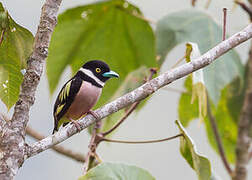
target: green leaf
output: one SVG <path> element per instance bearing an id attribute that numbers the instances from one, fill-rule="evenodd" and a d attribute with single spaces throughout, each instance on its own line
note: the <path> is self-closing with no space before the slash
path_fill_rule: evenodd
<path id="1" fill-rule="evenodd" d="M 178 111 L 179 119 L 183 125 L 184 126 L 188 126 L 190 121 L 195 119 L 199 117 L 199 113 L 198 102 L 197 98 L 193 103 L 191 103 L 192 93 L 192 75 L 189 75 L 188 79 L 187 77 L 184 83 L 184 88 L 185 86 L 186 91 L 181 94 L 179 101 Z"/>
<path id="2" fill-rule="evenodd" d="M 220 26 L 209 16 L 204 13 L 196 11 L 185 10 L 183 11 L 177 12 L 166 16 L 159 21 L 157 27 L 156 33 L 157 39 L 157 54 L 161 57 L 159 61 L 161 65 L 164 61 L 168 53 L 177 45 L 181 43 L 190 41 L 197 43 L 202 54 L 219 43 L 222 39 L 222 31 Z M 239 57 L 235 51 L 231 50 L 216 61 L 210 65 L 203 69 L 205 80 L 205 84 L 210 97 L 216 106 L 221 95 L 220 94 L 221 90 L 228 84 L 237 76 L 243 78 L 244 69 L 242 65 Z"/>
<path id="3" fill-rule="evenodd" d="M 74 73 L 86 62 L 93 59 L 100 59 L 106 61 L 112 69 L 120 74 L 120 79 L 107 82 L 100 99 L 97 106 L 99 106 L 111 98 L 124 80 L 128 73 L 138 68 L 143 65 L 147 67 L 152 67 L 156 65 L 155 58 L 155 51 L 154 34 L 149 24 L 145 21 L 132 14 L 142 15 L 141 14 L 140 10 L 127 2 L 122 0 L 111 0 L 78 7 L 68 10 L 59 16 L 58 23 L 53 35 L 49 50 L 50 51 L 47 63 L 47 72 L 51 94 L 53 93 L 57 85 L 59 79 L 64 69 L 69 65 L 70 65 Z"/>
<path id="4" fill-rule="evenodd" d="M 122 164 L 110 163 L 102 163 L 100 164 L 94 168 L 88 171 L 87 174 L 79 178 L 79 180 L 155 180 L 155 179 L 150 173 L 143 169 L 135 166 Z"/>
<path id="5" fill-rule="evenodd" d="M 211 178 L 211 166 L 209 160 L 205 157 L 199 154 L 194 143 L 182 125 L 179 121 L 176 121 L 176 125 L 177 124 L 180 131 L 180 132 L 184 135 L 180 137 L 180 151 L 182 155 L 191 167 L 192 168 L 194 169 L 198 176 L 198 179 L 201 180 L 210 180 Z"/>
<path id="6" fill-rule="evenodd" d="M 228 85 L 221 91 L 221 95 L 219 103 L 216 108 L 212 103 L 211 107 L 212 113 L 215 118 L 218 129 L 224 148 L 227 158 L 230 163 L 234 163 L 235 159 L 235 150 L 238 130 L 237 129 L 239 116 L 241 109 L 244 96 L 244 88 L 240 88 L 240 79 L 236 78 L 232 83 Z M 199 117 L 198 110 L 198 100 L 191 104 L 192 85 L 192 80 L 191 76 L 185 80 L 185 85 L 187 92 L 181 94 L 179 102 L 179 117 L 181 122 L 184 126 L 188 126 L 189 122 Z M 217 145 L 215 139 L 210 123 L 208 118 L 206 117 L 204 121 L 209 141 L 214 150 L 218 153 Z"/>
<path id="7" fill-rule="evenodd" d="M 206 92 L 204 77 L 202 68 L 192 73 L 193 84 L 192 85 L 192 94 L 191 105 L 197 99 L 198 99 L 199 117 L 201 122 L 203 122 L 203 120 L 207 113 L 207 90 Z M 200 51 L 197 44 L 192 42 L 190 42 L 185 45 L 187 46 L 186 51 L 188 51 L 190 52 L 189 59 L 187 56 L 187 62 L 193 61 L 201 55 Z"/>
<path id="8" fill-rule="evenodd" d="M 19 90 L 23 77 L 21 70 L 26 68 L 26 62 L 28 58 L 32 51 L 33 35 L 26 29 L 15 23 L 14 21 L 8 13 L 4 9 L 1 2 L 0 5 L 0 38 L 2 41 L 0 44 L 0 98 L 4 103 L 9 110 L 14 104 L 18 100 Z"/>

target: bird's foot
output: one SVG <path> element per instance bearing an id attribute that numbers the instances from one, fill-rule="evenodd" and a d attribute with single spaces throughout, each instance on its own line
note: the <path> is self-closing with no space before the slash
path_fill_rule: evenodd
<path id="1" fill-rule="evenodd" d="M 79 134 L 81 131 L 81 126 L 78 121 L 74 120 L 70 118 L 71 123 L 73 123 L 76 128 Z"/>
<path id="2" fill-rule="evenodd" d="M 91 114 L 93 116 L 97 119 L 99 119 L 99 118 L 98 114 L 91 110 L 90 109 L 87 113 L 87 114 Z"/>

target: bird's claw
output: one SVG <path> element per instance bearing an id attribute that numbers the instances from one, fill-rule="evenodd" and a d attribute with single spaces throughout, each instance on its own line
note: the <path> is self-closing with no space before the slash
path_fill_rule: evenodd
<path id="1" fill-rule="evenodd" d="M 76 128 L 79 134 L 81 132 L 81 128 L 80 124 L 76 121 L 72 119 L 70 119 L 72 123 L 73 123 Z"/>
<path id="2" fill-rule="evenodd" d="M 91 110 L 90 110 L 86 113 L 90 114 L 96 118 L 94 119 L 97 119 L 98 121 L 99 117 L 98 114 Z"/>

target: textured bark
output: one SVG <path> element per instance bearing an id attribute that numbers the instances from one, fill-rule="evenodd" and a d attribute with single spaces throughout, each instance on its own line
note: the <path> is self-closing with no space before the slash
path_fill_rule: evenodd
<path id="1" fill-rule="evenodd" d="M 76 152 L 73 151 L 62 146 L 58 145 L 53 147 L 52 148 L 52 149 L 60 154 L 77 161 L 78 162 L 80 162 L 84 163 L 85 161 L 85 156 L 83 154 Z M 26 129 L 26 134 L 36 139 L 37 140 L 41 140 L 45 138 L 46 137 L 42 135 L 30 127 L 28 125 Z"/>
<path id="2" fill-rule="evenodd" d="M 246 180 L 247 178 L 247 165 L 250 158 L 249 149 L 252 140 L 250 136 L 250 134 L 252 123 L 252 44 L 251 46 L 249 56 L 248 65 L 247 80 L 246 85 L 247 85 L 242 109 L 238 126 L 238 137 L 236 151 L 236 162 L 235 171 L 234 175 L 233 180 Z"/>
<path id="3" fill-rule="evenodd" d="M 1 134 L 0 135 L 0 179 L 2 180 L 13 179 L 17 172 L 19 168 L 23 163 L 26 157 L 25 154 L 26 145 L 25 142 L 25 128 L 28 122 L 29 118 L 29 112 L 30 108 L 33 104 L 35 99 L 35 92 L 41 76 L 43 70 L 43 66 L 46 58 L 48 54 L 48 49 L 51 36 L 54 28 L 57 22 L 57 13 L 61 0 L 47 0 L 42 8 L 41 18 L 35 38 L 34 44 L 33 51 L 32 55 L 28 58 L 26 73 L 25 72 L 23 83 L 22 83 L 20 92 L 19 99 L 15 105 L 13 117 L 10 121 L 6 122 L 2 119 L 0 123 Z"/>
<path id="4" fill-rule="evenodd" d="M 159 89 L 168 84 L 193 72 L 210 64 L 220 56 L 228 51 L 233 48 L 252 37 L 252 23 L 246 27 L 246 28 L 224 41 L 219 44 L 194 61 L 183 65 L 166 72 L 153 79 L 131 92 L 96 110 L 95 113 L 100 117 L 97 119 L 92 116 L 93 115 L 88 115 L 79 121 L 82 130 L 86 128 L 98 120 L 106 117 L 111 114 L 123 108 L 128 106 L 133 103 L 141 100 L 147 97 Z M 49 136 L 41 141 L 37 142 L 30 146 L 27 152 L 27 157 L 33 156 L 65 140 L 75 134 L 77 130 L 74 125 L 70 124 L 53 135 Z"/>

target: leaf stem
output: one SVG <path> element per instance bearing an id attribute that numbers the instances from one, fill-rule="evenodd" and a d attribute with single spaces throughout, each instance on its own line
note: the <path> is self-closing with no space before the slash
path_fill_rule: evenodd
<path id="1" fill-rule="evenodd" d="M 223 8 L 223 36 L 222 40 L 224 41 L 226 38 L 226 22 L 227 12 L 227 8 Z"/>

